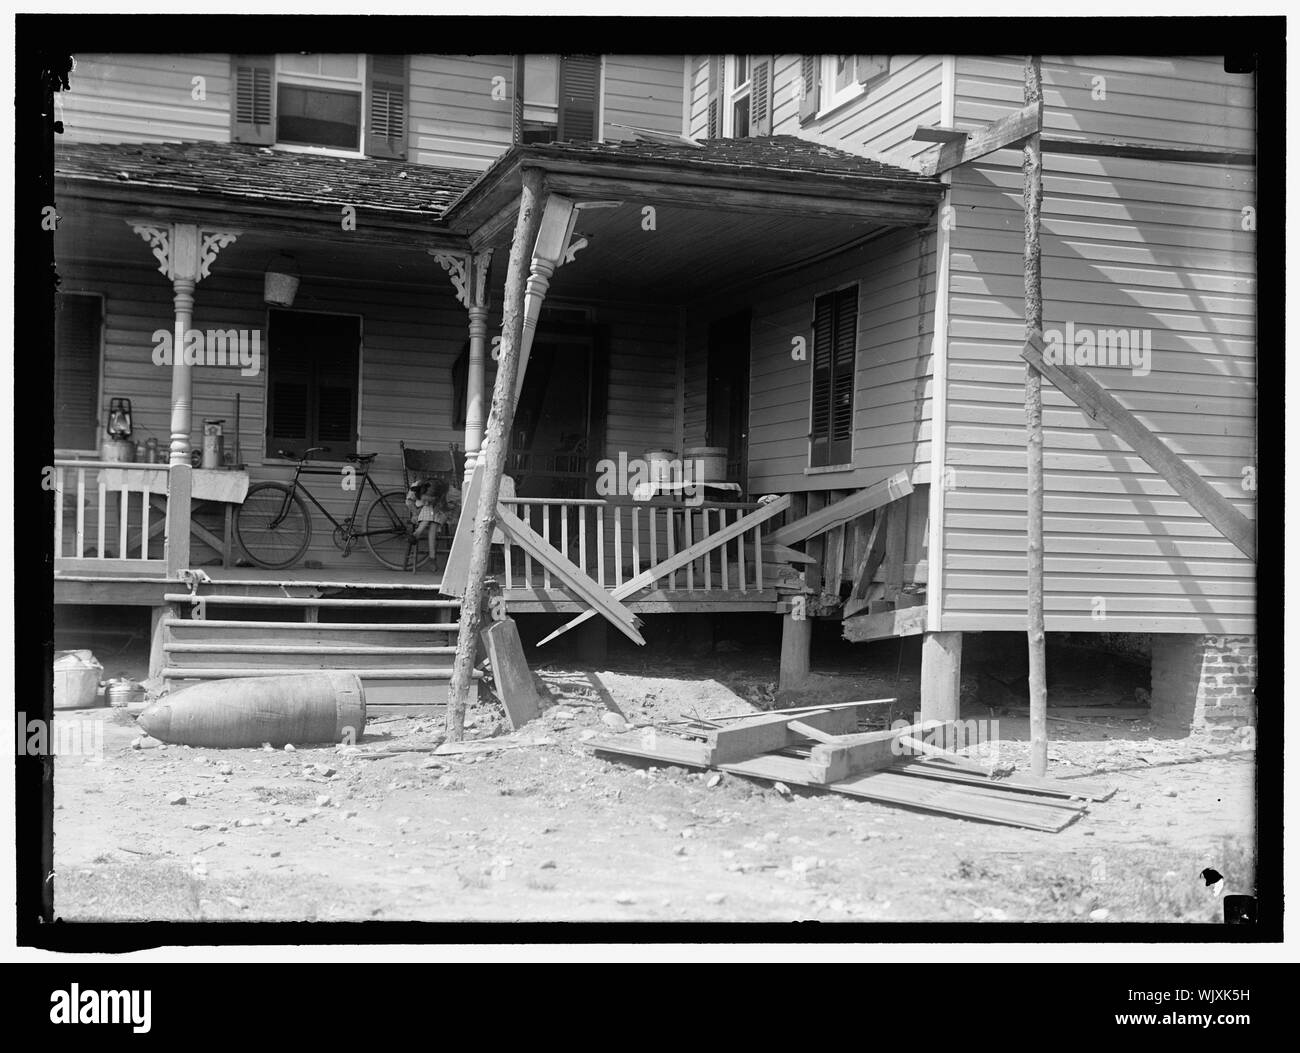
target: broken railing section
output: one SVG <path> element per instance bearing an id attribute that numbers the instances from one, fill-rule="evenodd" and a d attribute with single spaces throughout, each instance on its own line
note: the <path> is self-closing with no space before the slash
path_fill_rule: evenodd
<path id="1" fill-rule="evenodd" d="M 764 557 L 785 564 L 768 572 L 778 582 L 778 591 L 798 600 L 801 615 L 838 615 L 844 619 L 844 637 L 858 642 L 921 633 L 926 625 L 925 588 L 927 569 L 924 552 L 928 537 L 928 504 L 924 492 L 917 494 L 909 472 L 900 472 L 869 487 L 819 507 L 812 507 L 821 495 L 800 495 L 809 510 L 802 516 L 770 533 L 764 540 Z M 803 543 L 807 553 L 788 547 Z"/>
<path id="2" fill-rule="evenodd" d="M 546 545 L 556 550 L 603 589 L 616 588 L 677 553 L 711 539 L 761 506 L 753 502 L 705 502 L 695 505 L 669 500 L 534 498 L 503 499 L 500 504 L 532 528 Z M 698 593 L 758 594 L 774 583 L 765 580 L 759 533 L 756 527 L 714 547 L 705 545 L 700 556 L 679 570 L 669 572 L 657 583 L 660 589 Z M 569 588 L 567 583 L 525 547 L 508 541 L 501 546 L 502 585 L 507 590 Z"/>
<path id="3" fill-rule="evenodd" d="M 1018 774 L 1005 768 L 992 771 L 937 744 L 957 739 L 954 722 L 928 721 L 882 730 L 858 731 L 870 709 L 890 700 L 875 700 L 786 713 L 761 714 L 733 723 L 693 720 L 694 733 L 650 727 L 620 735 L 594 738 L 588 744 L 599 753 L 637 758 L 686 767 L 713 768 L 766 781 L 830 791 L 955 816 L 1054 832 L 1066 827 L 1087 810 L 1087 802 L 1107 800 L 1114 792 L 1113 787 L 1071 780 L 1056 780 Z"/>

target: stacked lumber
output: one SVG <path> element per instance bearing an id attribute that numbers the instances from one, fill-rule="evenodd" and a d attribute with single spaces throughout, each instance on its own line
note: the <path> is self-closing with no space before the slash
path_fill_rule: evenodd
<path id="1" fill-rule="evenodd" d="M 1113 788 L 1099 784 L 993 771 L 924 741 L 942 737 L 950 724 L 936 721 L 885 730 L 859 731 L 871 701 L 792 712 L 764 714 L 722 725 L 696 721 L 693 732 L 669 732 L 657 727 L 593 739 L 588 743 L 597 753 L 652 760 L 665 764 L 719 770 L 764 781 L 803 786 L 946 815 L 1051 832 L 1062 830 L 1086 811 L 1089 802 L 1104 801 L 1114 793 Z"/>

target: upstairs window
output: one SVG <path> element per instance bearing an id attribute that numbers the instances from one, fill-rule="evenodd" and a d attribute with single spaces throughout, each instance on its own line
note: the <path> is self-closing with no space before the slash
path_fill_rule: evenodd
<path id="1" fill-rule="evenodd" d="M 802 57 L 797 89 L 801 125 L 806 124 L 865 94 L 871 82 L 888 73 L 889 57 L 876 55 L 825 55 Z"/>
<path id="2" fill-rule="evenodd" d="M 852 457 L 854 393 L 856 374 L 857 313 L 858 289 L 856 285 L 820 296 L 815 300 L 810 415 L 810 466 L 850 465 Z"/>
<path id="3" fill-rule="evenodd" d="M 710 57 L 708 65 L 708 103 L 706 139 L 772 135 L 771 108 L 772 56 L 729 55 Z"/>
<path id="4" fill-rule="evenodd" d="M 514 98 L 513 142 L 523 144 L 562 141 L 595 141 L 599 139 L 599 103 L 601 72 L 601 56 L 583 55 L 530 55 L 516 56 L 514 71 Z"/>
<path id="5" fill-rule="evenodd" d="M 99 384 L 103 306 L 101 298 L 96 295 L 59 293 L 56 300 L 54 379 L 54 445 L 56 449 L 74 451 L 98 450 L 99 445 Z"/>
<path id="6" fill-rule="evenodd" d="M 407 63 L 406 56 L 304 53 L 298 54 L 232 56 L 232 139 L 236 142 L 285 146 L 291 149 L 405 159 L 407 148 Z"/>

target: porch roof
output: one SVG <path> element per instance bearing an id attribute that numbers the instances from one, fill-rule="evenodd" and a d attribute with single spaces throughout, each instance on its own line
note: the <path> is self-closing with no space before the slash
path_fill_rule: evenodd
<path id="1" fill-rule="evenodd" d="M 340 207 L 348 205 L 391 213 L 440 219 L 451 204 L 482 174 L 476 171 L 439 168 L 407 161 L 357 157 L 337 157 L 285 151 L 238 143 L 196 142 L 132 144 L 59 142 L 55 155 L 56 177 L 80 183 L 96 183 L 246 201 Z"/>
<path id="2" fill-rule="evenodd" d="M 545 169 L 549 188 L 576 197 L 633 196 L 696 207 L 756 212 L 872 218 L 887 224 L 910 225 L 926 221 L 945 188 L 939 180 L 884 162 L 789 135 L 691 141 L 569 142 L 515 146 L 496 160 L 449 208 L 444 217 L 454 230 L 486 243 L 499 233 L 517 197 L 521 169 L 531 166 Z"/>

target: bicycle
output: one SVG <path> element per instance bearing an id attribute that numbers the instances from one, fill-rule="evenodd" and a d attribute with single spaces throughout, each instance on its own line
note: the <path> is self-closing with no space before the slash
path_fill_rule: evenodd
<path id="1" fill-rule="evenodd" d="M 340 468 L 308 465 L 313 453 L 330 451 L 328 447 L 313 447 L 299 457 L 292 482 L 262 481 L 250 486 L 243 504 L 238 509 L 233 524 L 239 544 L 257 566 L 269 569 L 282 569 L 297 563 L 309 548 L 312 535 L 312 518 L 303 495 L 333 524 L 332 540 L 346 558 L 360 538 L 373 556 L 390 569 L 413 571 L 425 565 L 432 556 L 429 533 L 417 539 L 413 536 L 403 490 L 381 491 L 368 473 L 377 454 L 353 454 L 345 459 L 360 468 L 361 480 L 355 487 L 356 495 L 351 514 L 339 521 L 300 480 L 303 475 L 326 475 L 339 478 Z M 364 530 L 356 529 L 362 494 L 367 485 L 376 496 L 365 512 Z M 276 454 L 291 460 L 294 454 L 280 449 Z"/>

